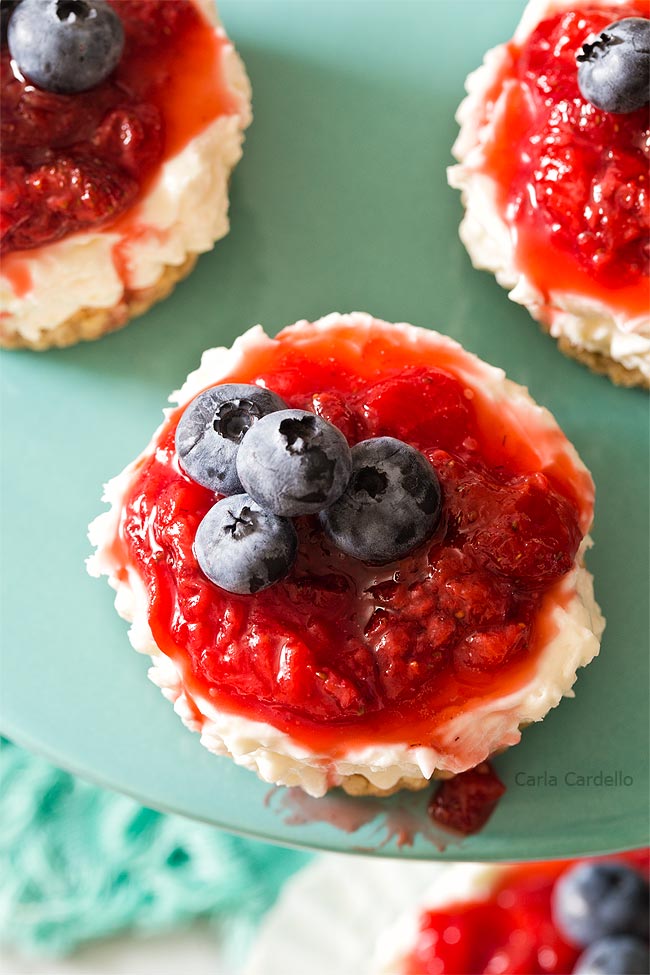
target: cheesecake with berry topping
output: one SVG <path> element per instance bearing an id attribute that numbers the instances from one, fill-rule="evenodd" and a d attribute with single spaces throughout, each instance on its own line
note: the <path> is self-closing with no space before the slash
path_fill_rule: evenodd
<path id="1" fill-rule="evenodd" d="M 385 794 L 474 768 L 490 755 L 520 741 L 520 727 L 540 719 L 572 691 L 578 669 L 596 656 L 604 624 L 584 562 L 593 514 L 594 490 L 590 475 L 548 411 L 535 404 L 526 391 L 440 333 L 404 324 L 392 325 L 359 313 L 296 323 L 271 339 L 257 326 L 227 348 L 210 349 L 173 399 L 173 406 L 141 455 L 105 487 L 110 508 L 90 526 L 90 574 L 109 576 L 118 613 L 131 623 L 130 642 L 152 658 L 151 677 L 207 748 L 253 770 L 267 782 L 300 786 L 315 797 L 338 785 L 353 793 Z"/>
<path id="2" fill-rule="evenodd" d="M 212 0 L 23 0 L 4 6 L 1 69 L 2 192 L 0 198 L 0 344 L 6 347 L 48 348 L 96 338 L 123 325 L 171 292 L 176 283 L 190 272 L 198 257 L 228 232 L 228 180 L 242 152 L 243 133 L 251 118 L 249 83 L 243 66 L 218 19 Z"/>
<path id="3" fill-rule="evenodd" d="M 512 865 L 457 864 L 442 871 L 423 899 L 378 938 L 371 969 L 374 975 L 487 975 L 498 972 L 502 975 L 569 975 L 642 975 L 648 971 L 648 850 L 607 858 Z"/>
<path id="4" fill-rule="evenodd" d="M 467 78 L 467 96 L 457 111 L 460 132 L 453 150 L 458 163 L 448 171 L 451 185 L 461 190 L 465 213 L 459 232 L 475 267 L 492 271 L 513 300 L 523 305 L 557 341 L 561 350 L 623 385 L 650 386 L 650 317 L 648 159 L 650 132 L 648 121 L 648 78 L 650 70 L 650 4 L 644 0 L 530 0 L 512 40 L 488 52 L 482 66 Z"/>

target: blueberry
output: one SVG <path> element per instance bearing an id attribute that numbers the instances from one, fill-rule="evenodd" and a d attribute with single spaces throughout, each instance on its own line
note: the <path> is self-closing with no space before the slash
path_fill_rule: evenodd
<path id="1" fill-rule="evenodd" d="M 2 44 L 6 41 L 9 20 L 19 0 L 0 0 L 0 33 Z"/>
<path id="2" fill-rule="evenodd" d="M 220 494 L 229 495 L 241 492 L 242 488 L 236 469 L 236 458 L 242 438 L 262 416 L 285 408 L 286 404 L 274 393 L 262 387 L 242 384 L 223 384 L 209 389 L 197 396 L 186 408 L 177 427 L 175 445 L 182 468 L 194 481 Z"/>
<path id="3" fill-rule="evenodd" d="M 607 937 L 593 943 L 586 950 L 579 958 L 573 970 L 574 975 L 647 975 L 650 970 L 650 958 L 647 944 L 640 939 L 625 935 Z"/>
<path id="4" fill-rule="evenodd" d="M 321 524 L 338 548 L 349 555 L 370 564 L 383 564 L 402 558 L 432 535 L 439 523 L 441 512 L 441 491 L 436 473 L 421 453 L 404 442 L 387 436 L 360 442 L 352 450 L 352 476 L 344 495 L 330 508 L 321 514 Z"/>
<path id="5" fill-rule="evenodd" d="M 294 563 L 297 549 L 297 534 L 292 522 L 266 511 L 247 494 L 240 494 L 219 500 L 201 521 L 196 534 L 194 551 L 201 570 L 215 584 L 228 592 L 240 594 L 253 594 L 273 584 L 286 576 Z"/>
<path id="6" fill-rule="evenodd" d="M 580 946 L 584 946 L 609 935 L 622 934 L 635 935 L 648 938 L 649 885 L 640 874 L 622 862 L 607 861 L 603 862 L 583 862 L 567 870 L 560 878 L 554 888 L 552 906 L 556 924 L 569 940 Z"/>
<path id="7" fill-rule="evenodd" d="M 347 485 L 351 470 L 351 452 L 345 437 L 336 427 L 312 413 L 300 410 L 284 410 L 262 418 L 247 434 L 237 455 L 237 470 L 245 490 L 261 504 L 276 514 L 288 517 L 319 512 L 337 500 Z"/>
<path id="8" fill-rule="evenodd" d="M 584 44 L 578 56 L 578 83 L 583 96 L 600 110 L 613 113 L 630 113 L 646 105 L 650 99 L 650 20 L 643 18 L 627 18 L 615 22 L 604 28 L 596 40 Z"/>
<path id="9" fill-rule="evenodd" d="M 120 18 L 106 0 L 21 0 L 11 16 L 8 29 L 8 42 L 11 55 L 21 71 L 34 85 L 47 91 L 68 94 L 88 90 L 106 79 L 119 62 L 124 47 L 124 32 Z"/>

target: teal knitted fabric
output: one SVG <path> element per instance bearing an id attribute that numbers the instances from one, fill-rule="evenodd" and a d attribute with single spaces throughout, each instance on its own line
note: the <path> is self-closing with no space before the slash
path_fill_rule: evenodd
<path id="1" fill-rule="evenodd" d="M 247 941 L 262 913 L 272 904 L 284 880 L 308 860 L 308 855 L 235 837 L 208 826 L 141 807 L 135 801 L 88 784 L 9 743 L 3 742 L 0 804 L 0 941 L 24 953 L 53 955 L 69 952 L 81 943 L 132 929 L 151 931 L 166 929 L 202 916 L 228 923 L 218 927 L 240 946 Z"/>

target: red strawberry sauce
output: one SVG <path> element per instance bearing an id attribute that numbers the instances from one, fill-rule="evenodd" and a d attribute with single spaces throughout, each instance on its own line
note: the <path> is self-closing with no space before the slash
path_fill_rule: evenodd
<path id="1" fill-rule="evenodd" d="M 328 544 L 315 518 L 298 518 L 299 555 L 288 579 L 254 596 L 229 595 L 204 578 L 191 551 L 197 525 L 215 501 L 215 495 L 191 481 L 177 466 L 173 435 L 182 410 L 175 410 L 161 430 L 154 453 L 140 463 L 125 501 L 115 553 L 119 565 L 134 567 L 145 582 L 150 596 L 150 624 L 157 645 L 180 665 L 188 693 L 211 699 L 221 708 L 270 722 L 315 748 L 343 754 L 352 745 L 376 740 L 434 744 L 438 725 L 478 701 L 502 694 L 529 679 L 539 647 L 550 635 L 549 606 L 564 599 L 560 586 L 591 519 L 593 488 L 588 474 L 576 471 L 564 437 L 530 417 L 524 429 L 508 407 L 495 408 L 481 390 L 456 377 L 461 353 L 402 340 L 398 328 L 378 328 L 360 343 L 353 327 L 342 325 L 326 331 L 289 330 L 254 352 L 223 381 L 264 383 L 293 407 L 314 410 L 341 428 L 352 444 L 370 436 L 393 435 L 420 448 L 439 473 L 444 493 L 444 519 L 436 536 L 422 549 L 398 563 L 377 570 L 345 556 Z M 543 471 L 535 450 L 554 454 Z"/>
<path id="2" fill-rule="evenodd" d="M 577 861 L 558 861 L 543 863 L 530 863 L 512 867 L 502 875 L 487 898 L 451 904 L 443 909 L 424 912 L 421 917 L 417 943 L 399 975 L 549 975 L 567 975 L 571 973 L 583 949 L 565 941 L 555 926 L 551 909 L 551 898 L 555 883 L 564 872 Z M 644 875 L 648 875 L 648 851 L 639 851 L 607 859 L 624 860 Z"/>
<path id="3" fill-rule="evenodd" d="M 216 117 L 236 111 L 238 102 L 223 80 L 222 56 L 227 40 L 206 19 L 192 0 L 109 0 L 123 21 L 126 48 L 116 69 L 102 84 L 86 92 L 66 96 L 38 90 L 19 74 L 5 42 L 0 53 L 1 90 L 0 133 L 3 145 L 0 200 L 0 249 L 5 257 L 2 271 L 15 283 L 17 293 L 28 291 L 19 252 L 38 248 L 78 231 L 109 228 L 129 232 L 125 220 L 154 181 L 162 163 L 178 153 Z M 134 232 L 143 232 L 134 224 Z"/>
<path id="4" fill-rule="evenodd" d="M 499 77 L 488 95 L 484 118 L 490 118 L 492 131 L 484 150 L 484 168 L 498 183 L 501 214 L 511 230 L 516 263 L 548 301 L 549 289 L 590 296 L 632 317 L 647 314 L 650 260 L 648 174 L 650 131 L 647 106 L 629 114 L 608 114 L 584 100 L 577 83 L 576 55 L 585 41 L 613 21 L 632 16 L 650 17 L 649 0 L 638 0 L 622 7 L 582 6 L 542 21 L 523 45 L 511 42 Z"/>

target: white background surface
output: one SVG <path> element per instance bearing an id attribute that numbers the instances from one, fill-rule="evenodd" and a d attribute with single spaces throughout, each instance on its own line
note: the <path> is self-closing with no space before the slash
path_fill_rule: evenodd
<path id="1" fill-rule="evenodd" d="M 70 957 L 59 960 L 27 959 L 4 952 L 0 953 L 0 975 L 235 975 L 232 969 L 226 966 L 220 955 L 217 935 L 213 927 L 200 923 L 180 932 L 163 935 L 116 938 L 84 948 Z"/>

